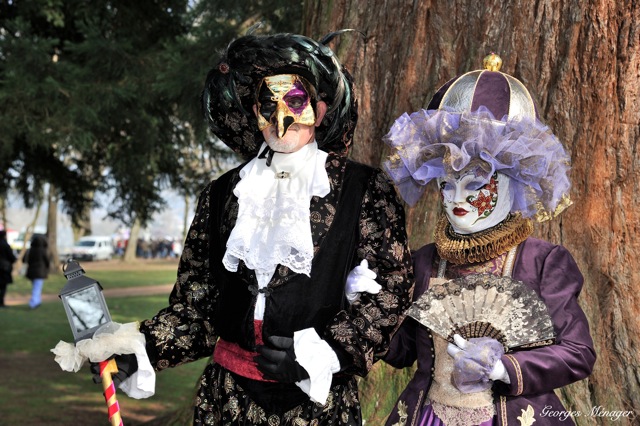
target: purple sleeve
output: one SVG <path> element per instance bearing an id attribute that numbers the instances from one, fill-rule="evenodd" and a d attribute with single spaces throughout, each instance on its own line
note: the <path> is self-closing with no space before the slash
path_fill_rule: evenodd
<path id="1" fill-rule="evenodd" d="M 580 307 L 577 299 L 583 285 L 583 278 L 573 258 L 565 248 L 547 243 L 540 240 L 530 239 L 525 244 L 516 267 L 515 278 L 528 284 L 538 292 L 546 304 L 553 321 L 556 334 L 556 343 L 550 346 L 511 353 L 501 356 L 512 383 L 508 385 L 496 381 L 496 390 L 501 394 L 512 395 L 535 394 L 552 390 L 583 379 L 590 375 L 595 361 L 595 354 L 586 316 Z"/>
<path id="2" fill-rule="evenodd" d="M 392 339 L 389 350 L 383 359 L 388 364 L 396 368 L 402 368 L 410 366 L 416 361 L 417 357 L 416 335 L 418 324 L 416 321 L 409 317 L 405 317 L 400 327 Z"/>
<path id="3" fill-rule="evenodd" d="M 418 359 L 418 345 L 425 342 L 418 342 L 417 334 L 421 327 L 417 321 L 409 317 L 404 317 L 400 327 L 392 339 L 388 353 L 384 357 L 385 362 L 396 368 L 402 368 L 410 366 Z M 435 244 L 430 244 L 423 247 L 412 254 L 412 258 L 415 278 L 415 284 L 412 299 L 413 302 L 422 295 L 428 288 L 429 282 L 431 275 L 433 258 L 435 255 Z M 431 342 L 428 338 L 429 346 L 431 346 Z M 424 349 L 429 353 L 429 348 Z"/>

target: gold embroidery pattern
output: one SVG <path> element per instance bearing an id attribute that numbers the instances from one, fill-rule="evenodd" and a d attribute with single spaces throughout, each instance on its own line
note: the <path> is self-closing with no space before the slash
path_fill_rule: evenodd
<path id="1" fill-rule="evenodd" d="M 522 408 L 522 415 L 516 418 L 521 421 L 520 422 L 520 426 L 531 426 L 536 420 L 534 417 L 535 412 L 532 406 L 528 404 L 526 411 Z"/>
<path id="2" fill-rule="evenodd" d="M 563 194 L 559 202 L 554 211 L 548 211 L 541 202 L 536 202 L 536 207 L 537 211 L 535 217 L 536 221 L 541 223 L 552 219 L 556 217 L 560 214 L 567 208 L 573 204 L 568 194 Z"/>
<path id="3" fill-rule="evenodd" d="M 398 422 L 395 423 L 391 426 L 405 426 L 408 416 L 407 410 L 408 408 L 407 404 L 403 401 L 399 401 L 397 405 L 398 419 L 399 417 Z"/>
<path id="4" fill-rule="evenodd" d="M 499 402 L 500 409 L 500 413 L 502 422 L 502 426 L 508 426 L 508 420 L 506 408 L 506 397 L 504 396 L 500 396 L 500 404 Z"/>
<path id="5" fill-rule="evenodd" d="M 521 395 L 523 392 L 523 382 L 522 373 L 518 362 L 516 358 L 511 355 L 506 354 L 508 355 L 504 355 L 512 362 L 516 373 L 518 386 L 517 384 L 517 390 L 516 395 Z"/>
<path id="6" fill-rule="evenodd" d="M 305 402 L 283 413 L 272 413 L 251 399 L 251 395 L 238 384 L 232 375 L 216 364 L 209 364 L 206 369 L 201 381 L 210 381 L 212 387 L 200 386 L 195 399 L 200 402 L 194 416 L 193 424 L 198 426 L 230 424 L 249 424 L 259 426 L 299 426 L 326 425 L 337 419 L 341 420 L 340 424 L 349 425 L 361 424 L 360 405 L 357 394 L 357 382 L 351 379 L 348 383 L 331 386 L 328 399 L 324 405 L 310 401 Z M 228 384 L 223 388 L 222 383 Z"/>
<path id="7" fill-rule="evenodd" d="M 415 426 L 418 420 L 418 414 L 422 407 L 423 403 L 424 395 L 425 392 L 426 391 L 422 390 L 419 392 L 419 396 L 418 401 L 415 408 L 411 425 Z"/>
<path id="8" fill-rule="evenodd" d="M 375 361 L 378 354 L 386 351 L 391 337 L 400 322 L 399 315 L 409 307 L 411 283 L 406 279 L 411 269 L 411 259 L 406 240 L 403 211 L 397 200 L 396 193 L 387 176 L 380 171 L 372 176 L 367 190 L 364 195 L 359 224 L 360 233 L 358 247 L 358 257 L 369 259 L 369 267 L 379 275 L 377 280 L 382 286 L 382 290 L 374 297 L 363 295 L 358 304 L 354 304 L 349 311 L 345 310 L 338 313 L 328 327 L 332 339 L 337 342 L 352 356 L 355 374 L 365 375 Z"/>

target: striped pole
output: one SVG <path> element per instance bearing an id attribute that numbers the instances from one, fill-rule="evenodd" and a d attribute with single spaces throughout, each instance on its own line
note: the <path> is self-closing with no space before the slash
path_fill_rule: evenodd
<path id="1" fill-rule="evenodd" d="M 120 414 L 120 410 L 118 402 L 116 398 L 116 390 L 111 375 L 118 373 L 118 368 L 114 359 L 110 359 L 110 360 L 99 362 L 100 372 L 100 376 L 102 380 L 105 400 L 108 408 L 108 414 L 110 422 L 112 426 L 123 426 L 123 422 Z"/>

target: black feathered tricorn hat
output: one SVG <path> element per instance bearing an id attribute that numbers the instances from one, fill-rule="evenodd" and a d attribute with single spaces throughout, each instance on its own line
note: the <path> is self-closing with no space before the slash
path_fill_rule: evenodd
<path id="1" fill-rule="evenodd" d="M 252 110 L 256 89 L 264 77 L 279 74 L 295 74 L 303 76 L 316 90 L 318 98 L 327 104 L 327 111 L 321 125 L 316 128 L 316 139 L 321 150 L 345 154 L 351 143 L 357 120 L 357 107 L 352 88 L 352 77 L 336 58 L 334 53 L 326 44 L 336 35 L 345 31 L 339 31 L 326 36 L 319 42 L 301 35 L 283 33 L 272 35 L 248 35 L 239 38 L 230 43 L 216 66 L 208 72 L 202 96 L 202 103 L 206 118 L 213 133 L 237 153 L 245 157 L 256 156 L 264 139 L 257 125 L 257 120 Z"/>

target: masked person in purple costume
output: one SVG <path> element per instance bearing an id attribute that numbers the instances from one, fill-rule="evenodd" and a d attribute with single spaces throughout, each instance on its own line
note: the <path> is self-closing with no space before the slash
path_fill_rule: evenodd
<path id="1" fill-rule="evenodd" d="M 374 363 L 386 352 L 402 313 L 409 305 L 413 278 L 402 204 L 385 172 L 346 159 L 358 115 L 350 76 L 325 44 L 300 35 L 278 34 L 269 36 L 244 36 L 232 42 L 207 77 L 202 99 L 210 127 L 218 138 L 248 160 L 215 180 L 203 190 L 185 244 L 169 306 L 139 325 L 150 365 L 157 371 L 213 355 L 201 378 L 196 395 L 194 418 L 195 425 L 362 425 L 356 375 L 365 376 Z M 355 298 L 345 292 L 346 277 L 356 274 L 361 264 L 373 273 L 374 286 Z M 131 364 L 123 356 L 116 356 L 116 362 L 124 367 Z M 135 367 L 123 373 L 131 378 Z"/>
<path id="2" fill-rule="evenodd" d="M 547 346 L 504 352 L 504 345 L 489 337 L 465 339 L 456 334 L 448 341 L 411 317 L 407 317 L 394 337 L 385 361 L 398 369 L 418 363 L 414 376 L 399 398 L 387 421 L 387 425 L 532 425 L 572 424 L 571 416 L 544 417 L 547 412 L 566 412 L 553 390 L 588 377 L 596 360 L 587 320 L 577 300 L 583 284 L 583 278 L 573 258 L 565 248 L 531 237 L 534 222 L 553 218 L 569 205 L 569 157 L 560 142 L 540 120 L 530 94 L 520 81 L 499 71 L 501 59 L 493 54 L 485 58 L 485 70 L 473 71 L 452 79 L 437 92 L 426 109 L 398 118 L 384 140 L 394 151 L 385 166 L 406 202 L 412 205 L 420 198 L 428 181 L 436 181 L 440 189 L 443 212 L 437 224 L 433 243 L 415 252 L 413 258 L 416 281 L 413 299 L 417 300 L 435 282 L 478 274 L 512 277 L 534 290 L 547 307 L 555 333 L 555 343 Z"/>

